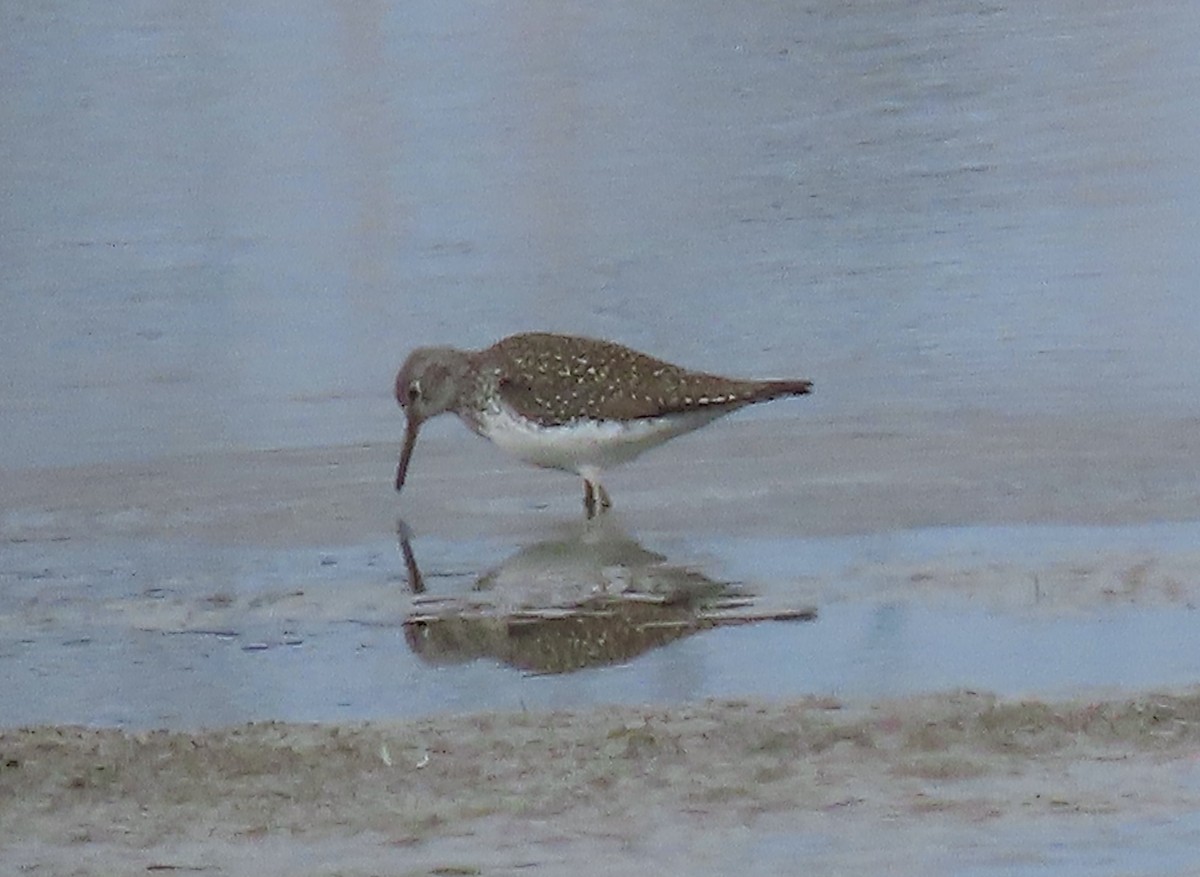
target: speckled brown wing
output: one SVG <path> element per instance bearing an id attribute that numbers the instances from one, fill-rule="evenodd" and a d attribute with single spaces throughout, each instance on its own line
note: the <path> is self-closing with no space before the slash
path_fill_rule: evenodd
<path id="1" fill-rule="evenodd" d="M 559 425 L 580 419 L 607 420 L 631 420 L 713 408 L 731 410 L 751 403 L 784 396 L 808 393 L 811 385 L 806 381 L 744 381 L 688 370 L 617 344 L 589 338 L 541 333 L 513 335 L 482 352 L 482 358 L 498 373 L 501 398 L 517 412 L 544 425 Z"/>

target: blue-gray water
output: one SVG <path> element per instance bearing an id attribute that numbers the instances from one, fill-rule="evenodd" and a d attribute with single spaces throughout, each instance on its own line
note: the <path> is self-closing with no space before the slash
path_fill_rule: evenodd
<path id="1" fill-rule="evenodd" d="M 503 3 L 203 4 L 118 2 L 101 7 L 11 3 L 0 9 L 0 328 L 1 467 L 10 470 L 282 447 L 395 442 L 400 420 L 387 391 L 404 350 L 432 341 L 482 345 L 509 331 L 537 327 L 601 334 L 712 370 L 811 376 L 819 389 L 804 413 L 869 429 L 893 412 L 1017 411 L 1153 417 L 1200 415 L 1198 284 L 1200 12 L 1189 2 L 1033 4 L 641 4 Z M 233 554 L 170 542 L 89 545 L 82 530 L 60 545 L 7 542 L 5 654 L 31 674 L 10 691 L 7 721 L 164 722 L 411 714 L 444 709 L 819 690 L 874 694 L 959 684 L 1017 690 L 1188 682 L 1199 669 L 1184 641 L 1190 613 L 1142 607 L 1042 623 L 985 608 L 859 603 L 823 606 L 818 624 L 736 628 L 690 638 L 621 668 L 536 680 L 483 663 L 429 669 L 413 662 L 398 627 L 367 627 L 321 652 L 320 637 L 259 653 L 241 651 L 254 621 L 233 640 L 204 641 L 203 658 L 264 674 L 243 705 L 215 673 L 209 707 L 199 714 L 163 695 L 178 683 L 154 657 L 161 632 L 132 635 L 104 626 L 25 631 L 30 608 L 58 593 L 71 606 L 123 594 L 243 595 L 265 580 L 320 588 L 322 568 L 296 553 Z M 880 534 L 869 542 L 680 539 L 685 557 L 707 557 L 715 574 L 786 583 L 828 556 L 839 569 L 897 539 L 921 559 L 962 551 L 964 532 Z M 523 546 L 479 539 L 426 547 L 427 562 L 475 575 Z M 72 664 L 70 641 L 111 654 L 112 685 L 54 700 L 54 685 L 95 660 Z M 1107 542 L 1112 533 L 1033 528 L 983 531 L 1026 552 L 1040 538 L 1056 539 L 1047 553 Z M 1061 663 L 1109 639 L 1108 624 L 1146 649 L 1127 665 Z M 398 558 L 367 536 L 354 575 L 399 585 Z M 787 654 L 805 656 L 768 684 L 755 668 Z M 316 652 L 322 656 L 299 690 L 282 683 Z M 3 521 L 23 525 L 53 512 L 10 508 Z"/>
<path id="2" fill-rule="evenodd" d="M 822 693 L 859 699 L 959 687 L 1050 696 L 1194 684 L 1200 675 L 1194 606 L 1170 590 L 1192 588 L 1196 523 L 1156 524 L 1140 504 L 1163 485 L 1113 479 L 1109 528 L 1036 517 L 1010 525 L 909 529 L 830 539 L 803 532 L 738 539 L 679 531 L 666 519 L 644 547 L 705 576 L 818 608 L 816 621 L 762 623 L 697 633 L 623 663 L 564 675 L 531 675 L 489 658 L 429 663 L 412 650 L 401 623 L 413 606 L 387 516 L 355 545 L 279 549 L 191 540 L 187 522 L 221 516 L 196 489 L 165 500 L 164 539 L 120 539 L 141 508 L 88 466 L 122 461 L 199 460 L 216 469 L 231 451 L 395 443 L 400 427 L 389 384 L 403 353 L 420 343 L 486 344 L 511 331 L 540 328 L 607 336 L 705 370 L 813 378 L 818 391 L 804 408 L 747 417 L 817 417 L 867 433 L 888 431 L 890 415 L 1065 414 L 1077 420 L 1200 418 L 1200 111 L 1200 7 L 1188 0 L 1153 2 L 626 2 L 156 2 L 54 3 L 7 0 L 0 16 L 0 475 L 74 465 L 88 496 L 112 496 L 112 515 L 0 503 L 0 725 L 68 721 L 131 727 L 222 725 L 254 719 L 402 719 L 439 712 Z M 1046 831 L 922 823 L 923 865 L 939 873 L 1106 874 L 1181 872 L 1195 866 L 1195 815 L 1167 821 L 1050 823 Z M 470 595 L 477 577 L 529 546 L 482 529 L 474 539 L 450 539 L 417 522 L 416 551 L 434 594 Z M 799 855 L 819 870 L 829 838 L 759 832 L 727 843 L 732 869 L 790 873 Z M 1103 573 L 1138 584 L 1146 563 L 1163 591 L 1125 601 L 1095 589 L 1075 603 L 1052 590 L 1056 569 L 1067 586 Z M 268 454 L 237 512 L 279 511 Z M 1006 586 L 934 589 L 962 573 Z M 853 483 L 853 471 L 828 473 L 825 497 Z M 993 481 L 1011 492 L 1040 488 L 998 472 Z"/>
<path id="3" fill-rule="evenodd" d="M 402 626 L 413 606 L 392 545 L 332 551 L 275 552 L 178 547 L 157 551 L 61 553 L 56 568 L 7 571 L 0 657 L 6 676 L 2 723 L 85 722 L 105 725 L 197 727 L 270 719 L 321 721 L 403 718 L 446 712 L 576 707 L 607 703 L 680 703 L 710 697 L 788 698 L 814 694 L 871 699 L 964 687 L 1013 697 L 1111 693 L 1189 686 L 1200 677 L 1195 607 L 1136 593 L 1071 602 L 1048 580 L 1040 593 L 1024 568 L 1040 569 L 1039 548 L 1069 546 L 1064 560 L 1076 575 L 1103 577 L 1104 566 L 1087 567 L 1088 559 L 1169 556 L 1181 545 L 1200 545 L 1200 527 L 1192 524 L 1127 528 L 979 528 L 910 532 L 852 539 L 760 540 L 748 554 L 740 541 L 665 546 L 667 562 L 734 582 L 765 608 L 811 603 L 819 610 L 815 621 L 770 621 L 697 633 L 621 663 L 547 676 L 507 664 L 502 655 L 444 653 L 430 660 L 415 651 Z M 477 569 L 510 567 L 518 584 L 561 575 L 561 550 L 549 564 L 525 560 L 501 544 L 417 540 L 423 571 L 431 597 L 479 597 Z M 889 588 L 891 576 L 906 582 L 911 562 L 941 565 L 946 571 L 1005 569 L 1017 588 L 1000 594 L 978 586 L 921 595 Z"/>
<path id="4" fill-rule="evenodd" d="M 616 3 L 146 3 L 122 0 L 101 5 L 7 2 L 0 11 L 0 355 L 1 467 L 28 467 L 213 450 L 353 442 L 395 435 L 389 380 L 404 351 L 425 342 L 483 345 L 508 332 L 535 327 L 610 336 L 689 364 L 721 371 L 808 376 L 817 382 L 814 411 L 870 415 L 884 408 L 1198 411 L 1200 152 L 1199 10 L 1189 2 L 964 3 Z"/>

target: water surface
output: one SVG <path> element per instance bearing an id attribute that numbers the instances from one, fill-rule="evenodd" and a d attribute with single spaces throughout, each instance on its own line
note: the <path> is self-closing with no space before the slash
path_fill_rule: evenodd
<path id="1" fill-rule="evenodd" d="M 480 346 L 516 329 L 545 328 L 609 336 L 701 368 L 815 379 L 815 412 L 875 416 L 886 410 L 1028 409 L 1198 411 L 1200 327 L 1192 310 L 1199 272 L 1199 13 L 1190 2 L 1021 4 L 672 4 L 452 3 L 145 4 L 124 0 L 96 8 L 8 2 L 0 13 L 0 298 L 3 302 L 0 467 L 31 467 L 226 449 L 349 443 L 396 434 L 389 380 L 406 349 L 431 341 Z"/>

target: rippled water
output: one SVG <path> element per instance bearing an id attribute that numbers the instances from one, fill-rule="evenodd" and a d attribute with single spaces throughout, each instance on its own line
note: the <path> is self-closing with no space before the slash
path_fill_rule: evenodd
<path id="1" fill-rule="evenodd" d="M 481 346 L 510 331 L 535 327 L 607 335 L 710 370 L 814 377 L 819 412 L 869 414 L 884 407 L 1198 410 L 1200 326 L 1192 311 L 1199 278 L 1199 13 L 1189 2 L 828 4 L 626 3 L 207 4 L 116 2 L 99 7 L 9 3 L 0 11 L 0 244 L 2 465 L 26 467 L 230 448 L 349 442 L 395 434 L 389 379 L 405 349 L 432 341 Z"/>
<path id="2" fill-rule="evenodd" d="M 1189 2 L 658 3 L 496 2 L 10 2 L 0 6 L 0 472 L 272 449 L 395 442 L 400 428 L 389 385 L 404 352 L 422 343 L 480 346 L 512 331 L 540 328 L 607 336 L 705 370 L 813 378 L 818 389 L 803 414 L 877 431 L 892 413 L 1005 412 L 1200 417 L 1200 246 L 1200 8 Z M 821 540 L 802 533 L 740 540 L 680 532 L 624 535 L 612 557 L 579 540 L 448 539 L 421 527 L 411 547 L 427 588 L 418 598 L 385 521 L 351 547 L 284 549 L 93 537 L 84 527 L 45 543 L 20 536 L 54 509 L 6 507 L 0 496 L 0 724 L 78 722 L 135 727 L 221 725 L 253 720 L 403 719 L 438 712 L 821 693 L 863 698 L 968 686 L 1016 696 L 1193 684 L 1200 669 L 1190 588 L 1197 524 L 1096 528 L 1041 526 L 936 528 Z M 1188 868 L 1194 860 L 1195 818 L 1127 825 L 1115 816 L 1044 836 L 994 825 L 898 839 L 945 873 L 1110 873 Z M 729 842 L 730 862 L 755 872 L 846 853 L 792 831 Z M 283 501 L 265 487 L 238 499 L 271 510 Z M 813 608 L 816 619 L 729 623 Z M 555 650 L 532 650 L 531 628 Z"/>
<path id="3" fill-rule="evenodd" d="M 1137 547 L 1136 560 L 1182 543 L 1200 544 L 1200 528 L 1190 525 L 1127 528 L 975 528 L 897 533 L 881 538 L 760 541 L 749 555 L 740 541 L 645 547 L 631 539 L 593 545 L 557 539 L 516 551 L 501 544 L 418 540 L 414 546 L 427 591 L 414 601 L 393 547 L 276 552 L 179 547 L 149 552 L 142 546 L 111 552 L 62 550 L 53 569 L 37 568 L 44 555 L 32 548 L 23 573 L 5 572 L 0 660 L 6 671 L 2 724 L 85 721 L 102 725 L 192 727 L 271 719 L 314 721 L 411 718 L 449 711 L 578 707 L 607 703 L 680 703 L 708 697 L 797 697 L 816 693 L 851 698 L 896 696 L 962 687 L 1013 696 L 1065 696 L 1194 684 L 1200 664 L 1194 607 L 1149 592 L 1071 601 L 1061 580 L 1037 586 L 1037 545 L 1068 544 L 1063 576 L 1094 581 L 1097 595 L 1109 587 L 1104 568 L 1086 568 L 1086 561 Z M 634 606 L 645 607 L 651 595 L 692 592 L 700 610 L 673 598 L 661 615 L 579 612 L 603 590 L 604 598 L 641 593 Z M 991 570 L 1004 588 L 990 594 L 978 584 L 958 592 L 952 583 Z M 951 587 L 923 593 L 912 570 L 940 569 Z M 591 660 L 561 666 L 554 656 L 578 656 L 581 638 L 589 638 Z M 586 618 L 568 630 L 535 622 Z M 20 569 L 25 561 L 17 547 L 9 560 Z M 815 619 L 793 612 L 815 608 Z"/>
<path id="4" fill-rule="evenodd" d="M 870 429 L 892 412 L 1054 412 L 1200 416 L 1200 321 L 1195 319 L 1200 223 L 1200 10 L 1188 2 L 983 5 L 953 1 L 910 4 L 575 3 L 5 4 L 0 9 L 0 414 L 0 470 L 396 440 L 400 429 L 389 382 L 405 350 L 432 341 L 481 346 L 512 330 L 545 328 L 607 336 L 713 371 L 813 377 L 818 389 L 805 413 Z M 1189 605 L 1042 605 L 1037 566 L 1135 545 L 1176 556 L 1198 541 L 1194 523 L 1154 528 L 987 527 L 874 534 L 856 539 L 657 537 L 572 582 L 685 582 L 705 595 L 669 619 L 681 635 L 568 674 L 534 660 L 495 625 L 512 608 L 494 578 L 539 556 L 537 544 L 424 536 L 413 545 L 429 586 L 425 602 L 412 603 L 397 548 L 368 537 L 351 549 L 279 551 L 151 542 L 91 544 L 81 531 L 62 544 L 4 543 L 0 657 L 6 669 L 3 723 L 81 721 L 132 726 L 414 716 L 443 711 L 818 693 L 872 696 L 963 686 L 1014 694 L 1188 684 L 1200 668 Z M 924 565 L 1001 566 L 1012 588 L 996 603 L 920 593 Z M 817 619 L 708 628 L 728 609 L 750 613 L 817 608 Z M 416 635 L 411 616 L 447 607 L 471 618 Z M 536 607 L 545 615 L 569 604 L 558 590 Z"/>

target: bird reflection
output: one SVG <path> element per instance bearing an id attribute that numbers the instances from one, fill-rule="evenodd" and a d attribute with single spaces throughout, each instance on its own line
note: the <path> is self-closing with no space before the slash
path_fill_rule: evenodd
<path id="1" fill-rule="evenodd" d="M 817 612 L 811 608 L 791 608 L 761 611 L 755 607 L 755 596 L 734 583 L 717 581 L 696 570 L 668 563 L 664 556 L 647 550 L 604 517 L 574 525 L 557 537 L 528 546 L 477 579 L 467 593 L 429 595 L 411 545 L 411 531 L 402 520 L 397 529 L 414 601 L 413 608 L 404 622 L 406 639 L 413 652 L 432 665 L 491 658 L 526 672 L 556 674 L 625 662 L 650 650 L 712 627 L 769 620 L 813 620 Z"/>
<path id="2" fill-rule="evenodd" d="M 397 525 L 397 534 L 403 560 L 405 564 L 408 582 L 411 591 L 415 594 L 425 593 L 425 586 L 411 546 L 412 533 L 406 522 L 400 518 Z"/>

